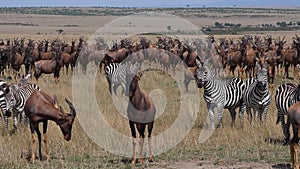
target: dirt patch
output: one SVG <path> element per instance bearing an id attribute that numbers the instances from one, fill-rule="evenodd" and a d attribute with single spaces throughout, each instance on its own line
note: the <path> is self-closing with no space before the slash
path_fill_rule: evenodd
<path id="1" fill-rule="evenodd" d="M 279 169 L 286 169 L 290 168 L 290 165 L 288 164 L 275 164 L 259 162 L 240 162 L 233 164 L 214 164 L 214 162 L 210 161 L 192 160 L 190 161 L 179 161 L 172 163 L 161 163 L 160 165 L 151 167 L 149 168 L 162 169 L 166 169 L 164 168 L 173 169 L 266 169 L 270 168 Z M 223 162 L 218 162 L 221 163 Z"/>

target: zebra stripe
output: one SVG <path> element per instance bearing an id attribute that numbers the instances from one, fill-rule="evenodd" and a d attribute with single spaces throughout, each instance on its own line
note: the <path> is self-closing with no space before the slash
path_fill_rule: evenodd
<path id="1" fill-rule="evenodd" d="M 285 144 L 289 141 L 289 136 L 287 131 L 288 129 L 286 126 L 285 117 L 288 113 L 288 108 L 297 102 L 300 101 L 300 84 L 297 85 L 289 83 L 285 83 L 285 84 L 280 85 L 277 89 L 275 93 L 275 102 L 278 112 L 277 120 L 276 124 L 278 124 L 280 120 L 281 124 L 281 125 L 285 139 L 284 145 Z"/>
<path id="2" fill-rule="evenodd" d="M 252 83 L 250 82 L 246 88 L 245 92 L 243 96 L 243 101 L 245 105 L 247 113 L 250 117 L 250 123 L 252 120 L 252 116 L 251 109 L 253 109 L 255 114 L 256 119 L 259 115 L 260 120 L 263 122 L 266 120 L 266 116 L 271 102 L 271 92 L 268 87 L 268 80 L 267 69 L 263 68 L 259 68 L 256 75 L 256 79 L 254 80 L 248 80 L 253 82 Z M 242 115 L 241 115 L 243 118 L 244 109 L 243 107 Z"/>
<path id="3" fill-rule="evenodd" d="M 0 84 L 1 88 L 0 93 L 0 107 L 2 112 L 2 116 L 1 115 L 0 118 L 0 124 L 2 121 L 2 117 L 3 116 L 5 123 L 5 127 L 7 130 L 8 126 L 8 119 L 7 110 L 5 98 L 5 91 L 8 86 L 7 82 L 5 80 L 1 79 L 0 80 Z"/>
<path id="4" fill-rule="evenodd" d="M 114 90 L 115 95 L 116 93 L 117 87 L 121 85 L 123 89 L 122 93 L 124 93 L 125 89 L 126 81 L 126 65 L 121 63 L 109 63 L 105 68 L 105 72 L 107 80 L 109 85 L 109 90 L 111 94 L 112 92 L 112 87 Z"/>
<path id="5" fill-rule="evenodd" d="M 17 89 L 11 91 L 5 95 L 5 99 L 8 112 L 14 110 L 14 119 L 13 119 L 15 128 L 17 125 L 17 117 L 20 112 L 21 114 L 21 124 L 25 124 L 24 123 L 27 118 L 24 111 L 23 111 L 27 100 L 31 95 L 33 92 L 37 90 L 40 91 L 39 85 L 31 83 L 27 83 L 21 86 L 13 86 Z"/>
<path id="6" fill-rule="evenodd" d="M 245 84 L 242 79 L 234 77 L 228 78 L 223 80 L 215 78 L 213 71 L 206 66 L 202 66 L 198 64 L 198 69 L 196 73 L 196 81 L 199 88 L 204 87 L 204 92 L 203 96 L 205 101 L 206 101 L 209 112 L 211 125 L 214 127 L 214 108 L 217 107 L 218 113 L 218 126 L 222 125 L 223 111 L 224 107 L 230 111 L 232 120 L 232 126 L 234 123 L 236 114 L 235 109 L 239 106 L 241 110 L 243 92 L 245 89 Z"/>

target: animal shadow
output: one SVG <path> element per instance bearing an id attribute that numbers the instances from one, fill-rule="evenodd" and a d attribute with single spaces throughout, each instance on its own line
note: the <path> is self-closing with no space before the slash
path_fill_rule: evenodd
<path id="1" fill-rule="evenodd" d="M 290 164 L 276 164 L 271 166 L 273 167 L 271 168 L 276 169 L 290 169 L 291 168 Z"/>
<path id="2" fill-rule="evenodd" d="M 283 145 L 283 140 L 276 138 L 266 138 L 265 141 L 267 143 L 275 145 Z"/>

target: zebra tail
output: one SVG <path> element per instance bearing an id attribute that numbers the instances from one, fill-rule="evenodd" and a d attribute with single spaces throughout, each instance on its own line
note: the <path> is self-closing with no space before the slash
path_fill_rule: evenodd
<path id="1" fill-rule="evenodd" d="M 276 123 L 277 125 L 280 122 L 280 116 L 278 114 Z M 278 113 L 279 114 L 279 113 Z"/>

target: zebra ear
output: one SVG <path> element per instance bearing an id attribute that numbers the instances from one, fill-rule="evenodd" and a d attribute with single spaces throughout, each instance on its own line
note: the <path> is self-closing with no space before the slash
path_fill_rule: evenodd
<path id="1" fill-rule="evenodd" d="M 210 66 L 208 60 L 205 60 L 203 63 L 203 65 L 207 67 Z"/>
<path id="2" fill-rule="evenodd" d="M 14 85 L 10 85 L 8 90 L 10 90 L 7 92 L 13 92 L 19 89 L 20 85 L 19 87 L 19 84 L 12 84 Z"/>
<path id="3" fill-rule="evenodd" d="M 200 67 L 204 65 L 197 59 L 196 58 L 196 63 L 197 67 Z"/>

